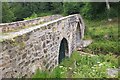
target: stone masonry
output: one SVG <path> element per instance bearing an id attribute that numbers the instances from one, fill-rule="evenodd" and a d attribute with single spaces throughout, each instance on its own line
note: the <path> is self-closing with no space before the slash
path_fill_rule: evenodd
<path id="1" fill-rule="evenodd" d="M 37 18 L 28 20 L 20 21 L 9 23 L 4 23 L 2 24 L 1 22 L 0 27 L 0 34 L 2 32 L 6 32 L 13 31 L 23 28 L 31 26 L 39 25 L 40 24 L 54 20 L 62 17 L 61 15 L 52 15 L 50 16 L 39 17 Z"/>
<path id="2" fill-rule="evenodd" d="M 36 69 L 49 70 L 53 69 L 54 68 L 58 65 L 58 59 L 60 44 L 63 38 L 64 38 L 67 40 L 68 44 L 68 53 L 65 53 L 66 56 L 70 57 L 71 53 L 75 50 L 76 50 L 77 44 L 76 39 L 80 37 L 79 43 L 80 42 L 84 36 L 84 27 L 85 29 L 84 23 L 82 17 L 78 14 L 73 14 L 75 15 L 71 15 L 64 17 L 62 17 L 58 19 L 48 22 L 42 24 L 36 25 L 33 27 L 22 29 L 16 32 L 12 32 L 6 35 L 0 35 L 1 41 L 0 39 L 1 49 L 2 47 L 0 54 L 0 71 L 1 73 L 0 78 L 9 78 L 14 77 L 12 78 L 25 77 L 29 77 L 33 74 L 35 73 Z M 80 32 L 80 36 L 78 36 L 77 37 L 76 32 Z M 77 31 L 78 27 L 80 28 L 80 31 Z M 7 26 L 9 26 L 8 24 Z"/>

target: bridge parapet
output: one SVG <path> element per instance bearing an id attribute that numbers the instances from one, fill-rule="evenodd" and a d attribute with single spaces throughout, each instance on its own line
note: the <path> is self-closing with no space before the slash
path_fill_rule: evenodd
<path id="1" fill-rule="evenodd" d="M 9 23 L 4 23 L 0 24 L 0 32 L 2 33 L 7 32 L 14 31 L 25 28 L 32 26 L 38 25 L 43 23 L 48 22 L 53 20 L 58 19 L 62 17 L 61 15 L 53 15 L 49 16 L 39 17 L 34 19 L 28 20 L 20 21 Z"/>

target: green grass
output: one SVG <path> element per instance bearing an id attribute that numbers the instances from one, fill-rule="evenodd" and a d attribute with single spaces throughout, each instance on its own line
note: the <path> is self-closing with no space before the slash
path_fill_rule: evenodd
<path id="1" fill-rule="evenodd" d="M 114 20 L 111 22 L 105 21 L 107 20 L 97 21 L 91 21 L 85 20 L 86 25 L 85 38 L 83 39 L 92 39 L 93 41 L 93 43 L 89 46 L 82 51 L 84 51 L 90 53 L 98 54 L 100 53 L 104 54 L 113 53 L 119 55 L 120 50 L 119 52 L 118 47 L 120 47 L 118 44 L 118 23 L 116 19 L 112 19 Z"/>
<path id="2" fill-rule="evenodd" d="M 118 66 L 118 57 L 116 55 L 110 54 L 104 55 L 102 54 L 93 56 L 87 55 L 80 55 L 80 53 L 76 51 L 71 55 L 71 57 L 69 58 L 65 58 L 61 63 L 61 64 L 54 69 L 52 69 L 54 70 L 50 72 L 46 72 L 38 70 L 37 70 L 36 74 L 33 75 L 33 78 L 104 78 L 102 77 L 107 78 L 112 78 L 111 76 L 107 75 L 107 69 L 110 68 L 117 68 Z M 118 75 L 117 75 L 113 78 L 117 78 Z"/>

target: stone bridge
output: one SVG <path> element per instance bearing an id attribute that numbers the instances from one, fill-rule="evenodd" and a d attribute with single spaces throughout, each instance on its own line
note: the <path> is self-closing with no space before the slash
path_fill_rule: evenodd
<path id="1" fill-rule="evenodd" d="M 2 32 L 0 35 L 0 42 L 1 46 L 0 53 L 0 66 L 1 78 L 21 77 L 29 77 L 33 74 L 34 74 L 36 69 L 49 70 L 53 69 L 54 68 L 61 62 L 64 57 L 70 57 L 70 56 L 74 50 L 76 50 L 77 47 L 81 46 L 80 44 L 84 35 L 84 30 L 85 28 L 83 20 L 81 16 L 77 14 L 73 14 L 75 15 L 71 15 L 64 17 L 60 16 L 56 18 L 50 19 L 47 18 L 48 21 L 46 21 L 42 20 L 42 22 L 39 20 L 44 19 L 44 18 L 25 21 L 20 22 L 20 21 L 12 23 L 10 23 L 0 24 L 0 28 Z M 22 25 L 21 27 L 28 25 L 30 26 L 25 28 L 20 29 L 10 32 L 9 29 L 11 30 L 12 28 L 10 27 L 14 27 L 15 30 L 19 25 L 19 28 L 21 24 Z M 37 24 L 40 23 L 42 24 Z M 8 33 L 7 31 L 8 29 Z"/>

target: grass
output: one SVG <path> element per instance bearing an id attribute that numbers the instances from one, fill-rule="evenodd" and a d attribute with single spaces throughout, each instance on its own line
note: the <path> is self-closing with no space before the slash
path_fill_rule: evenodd
<path id="1" fill-rule="evenodd" d="M 120 47 L 118 44 L 118 21 L 115 19 L 112 20 L 114 21 L 109 22 L 105 20 L 99 21 L 91 21 L 85 20 L 86 26 L 87 24 L 86 28 L 85 37 L 84 39 L 92 39 L 93 41 L 93 43 L 89 46 L 82 51 L 84 51 L 90 53 L 97 54 L 101 53 L 104 54 L 113 53 L 117 55 L 119 55 L 120 50 L 119 52 L 118 47 Z"/>
<path id="2" fill-rule="evenodd" d="M 103 54 L 91 56 L 89 55 L 80 55 L 80 53 L 76 51 L 71 55 L 71 57 L 69 58 L 65 58 L 61 63 L 61 64 L 54 69 L 52 70 L 54 71 L 49 72 L 45 72 L 38 70 L 37 70 L 36 74 L 33 75 L 33 78 L 114 78 L 110 76 L 107 73 L 107 69 L 110 68 L 117 68 L 118 66 L 118 57 L 115 55 L 111 54 L 103 55 Z M 117 75 L 115 76 L 113 77 L 116 78 L 119 76 Z"/>

